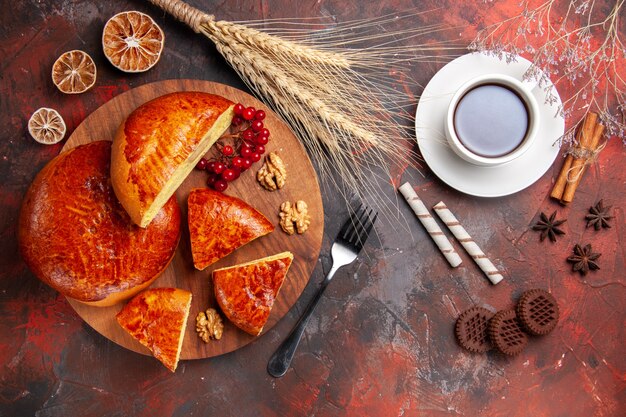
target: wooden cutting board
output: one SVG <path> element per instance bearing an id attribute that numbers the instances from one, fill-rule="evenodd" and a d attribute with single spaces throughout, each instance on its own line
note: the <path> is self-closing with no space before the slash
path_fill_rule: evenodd
<path id="1" fill-rule="evenodd" d="M 271 133 L 270 141 L 266 147 L 267 152 L 278 151 L 286 164 L 288 178 L 283 189 L 269 193 L 257 183 L 255 176 L 262 163 L 258 162 L 230 185 L 225 193 L 242 199 L 264 214 L 276 227 L 275 231 L 240 248 L 203 271 L 196 271 L 193 265 L 186 217 L 188 192 L 193 188 L 205 187 L 207 173 L 194 170 L 177 191 L 176 195 L 183 215 L 181 239 L 175 257 L 165 272 L 150 287 L 175 287 L 190 290 L 193 294 L 192 305 L 181 354 L 181 359 L 196 359 L 216 356 L 238 349 L 256 339 L 226 321 L 222 340 L 205 343 L 195 333 L 195 318 L 197 313 L 211 307 L 220 310 L 214 298 L 210 276 L 213 269 L 237 264 L 289 250 L 294 254 L 294 260 L 265 327 L 264 333 L 279 321 L 294 304 L 304 289 L 317 262 L 322 240 L 324 225 L 324 215 L 320 191 L 315 171 L 304 148 L 287 125 L 258 100 L 246 93 L 231 87 L 213 82 L 197 80 L 165 80 L 137 87 L 114 98 L 95 111 L 78 126 L 64 146 L 63 152 L 78 145 L 100 140 L 111 140 L 120 124 L 135 108 L 152 99 L 167 93 L 179 91 L 202 91 L 217 94 L 244 105 L 265 109 L 267 116 L 264 122 Z M 124 303 L 109 307 L 91 307 L 72 300 L 68 300 L 77 313 L 92 327 L 107 338 L 131 350 L 148 355 L 149 351 L 129 335 L 118 325 L 115 316 Z M 289 236 L 280 229 L 278 213 L 280 204 L 285 201 L 301 200 L 306 200 L 312 220 L 309 230 L 302 235 Z"/>

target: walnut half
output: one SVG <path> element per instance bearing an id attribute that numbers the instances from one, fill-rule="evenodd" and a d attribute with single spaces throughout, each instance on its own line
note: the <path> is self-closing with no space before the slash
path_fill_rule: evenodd
<path id="1" fill-rule="evenodd" d="M 308 206 L 304 201 L 300 200 L 293 205 L 288 201 L 281 204 L 279 216 L 280 218 L 280 226 L 287 234 L 292 235 L 297 231 L 298 235 L 305 232 L 310 224 L 310 217 L 308 213 Z"/>
<path id="2" fill-rule="evenodd" d="M 210 308 L 203 312 L 198 313 L 196 320 L 196 331 L 201 339 L 206 343 L 211 339 L 219 340 L 222 336 L 224 326 L 221 317 L 215 309 Z"/>
<path id="3" fill-rule="evenodd" d="M 264 164 L 257 173 L 257 180 L 263 187 L 269 191 L 273 191 L 282 188 L 285 183 L 287 175 L 286 169 L 284 163 L 277 153 L 271 152 L 266 158 Z"/>

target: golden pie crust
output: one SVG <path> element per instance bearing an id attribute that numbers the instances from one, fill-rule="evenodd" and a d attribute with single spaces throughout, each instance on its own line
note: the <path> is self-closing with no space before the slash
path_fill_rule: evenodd
<path id="1" fill-rule="evenodd" d="M 142 292 L 129 301 L 116 316 L 118 322 L 128 333 L 151 351 L 154 356 L 173 372 L 175 371 L 179 360 L 193 293 L 185 290 L 174 288 L 153 288 Z"/>
<path id="2" fill-rule="evenodd" d="M 202 270 L 226 256 L 238 248 L 274 230 L 273 224 L 261 213 L 240 199 L 209 189 L 193 189 L 190 193 L 188 199 L 188 221 L 193 261 L 196 269 Z"/>
<path id="3" fill-rule="evenodd" d="M 225 316 L 235 325 L 251 335 L 256 336 L 260 334 L 270 315 L 272 308 L 282 286 L 293 259 L 293 254 L 289 252 L 284 252 L 279 254 L 234 266 L 215 270 L 212 275 L 216 299 Z"/>
<path id="4" fill-rule="evenodd" d="M 135 226 L 117 199 L 111 186 L 110 174 L 111 141 L 98 141 L 76 147 L 59 155 L 47 164 L 36 177 L 26 194 L 21 210 L 18 233 L 20 249 L 25 262 L 37 277 L 64 295 L 85 303 L 98 306 L 108 306 L 129 298 L 144 289 L 166 269 L 174 255 L 180 236 L 181 213 L 175 198 L 170 198 L 147 229 Z"/>

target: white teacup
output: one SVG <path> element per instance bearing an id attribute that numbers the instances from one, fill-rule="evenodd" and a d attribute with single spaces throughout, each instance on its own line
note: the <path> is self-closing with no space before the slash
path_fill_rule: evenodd
<path id="1" fill-rule="evenodd" d="M 538 104 L 532 92 L 535 84 L 523 82 L 504 74 L 487 74 L 469 80 L 456 91 L 449 105 L 445 122 L 446 137 L 451 148 L 458 156 L 475 165 L 486 166 L 500 165 L 514 160 L 526 152 L 532 145 L 537 136 L 540 115 Z M 480 146 L 488 149 L 490 145 L 496 153 L 500 147 L 506 151 L 493 155 L 489 152 L 479 153 L 476 144 L 481 142 L 477 138 L 481 135 L 487 138 Z M 494 97 L 501 97 L 500 106 L 486 100 L 492 92 Z M 471 107 L 471 103 L 481 102 L 488 104 L 484 108 L 476 106 Z M 491 90 L 483 89 L 479 92 L 478 88 L 490 86 Z M 467 135 L 465 142 L 458 133 Z M 507 137 L 498 143 L 498 137 Z M 523 118 L 524 110 L 526 115 L 525 123 Z M 510 92 L 515 94 L 506 93 L 505 89 Z"/>

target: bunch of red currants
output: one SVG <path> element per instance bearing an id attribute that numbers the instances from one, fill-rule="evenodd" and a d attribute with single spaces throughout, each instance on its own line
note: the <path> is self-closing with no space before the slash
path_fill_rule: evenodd
<path id="1" fill-rule="evenodd" d="M 254 163 L 259 161 L 265 152 L 265 147 L 269 140 L 270 132 L 264 125 L 263 121 L 266 116 L 265 110 L 257 110 L 253 107 L 244 107 L 240 102 L 233 107 L 235 115 L 231 123 L 231 132 L 221 137 L 213 149 L 218 149 L 218 155 L 209 159 L 203 158 L 196 164 L 196 169 L 208 171 L 209 175 L 207 182 L 208 186 L 220 192 L 225 191 L 228 187 L 228 183 L 238 179 L 240 174 L 250 168 Z"/>

